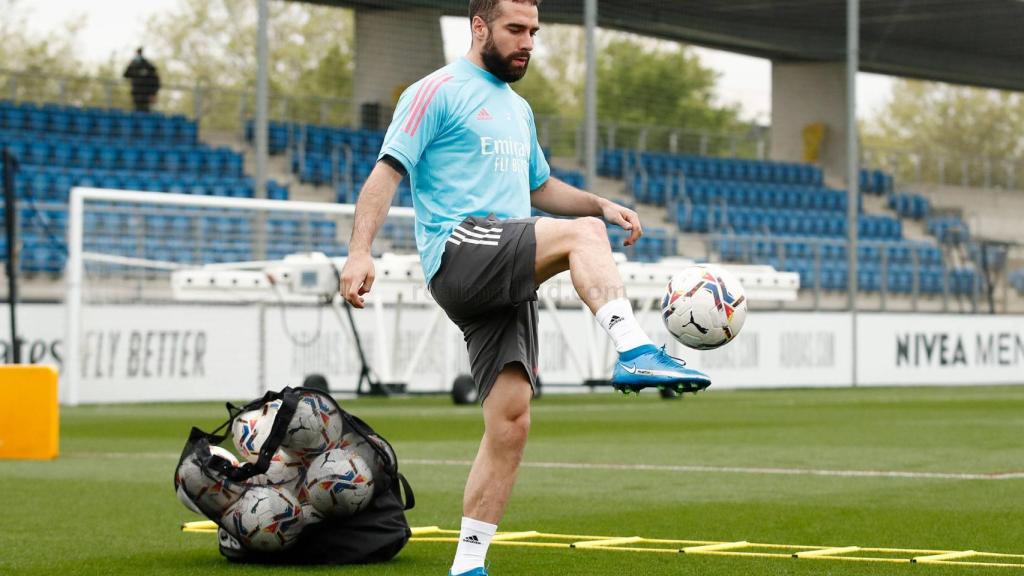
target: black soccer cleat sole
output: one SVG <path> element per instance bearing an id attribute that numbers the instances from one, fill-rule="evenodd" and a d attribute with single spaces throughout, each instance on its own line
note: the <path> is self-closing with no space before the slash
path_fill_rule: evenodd
<path id="1" fill-rule="evenodd" d="M 638 395 L 641 390 L 645 388 L 653 388 L 661 391 L 666 390 L 670 390 L 681 396 L 682 394 L 689 393 L 695 394 L 708 388 L 711 383 L 683 382 L 676 382 L 672 383 L 664 384 L 653 386 L 647 386 L 640 388 L 636 388 L 625 385 L 619 385 L 612 382 L 612 387 L 617 391 L 621 392 L 625 395 L 633 393 Z"/>

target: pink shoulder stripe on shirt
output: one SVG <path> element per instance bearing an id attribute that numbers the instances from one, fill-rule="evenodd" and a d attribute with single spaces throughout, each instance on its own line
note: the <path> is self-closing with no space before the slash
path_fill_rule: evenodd
<path id="1" fill-rule="evenodd" d="M 403 131 L 407 131 L 411 126 L 412 121 L 411 120 L 414 115 L 414 113 L 422 99 L 424 93 L 429 92 L 429 85 L 438 77 L 434 76 L 435 77 L 428 77 L 422 81 L 407 112 L 407 120 Z"/>
<path id="2" fill-rule="evenodd" d="M 441 72 L 427 77 L 421 82 L 414 99 L 407 112 L 407 116 L 405 125 L 403 131 L 409 132 L 413 123 L 413 119 L 418 111 L 420 106 L 423 102 L 425 95 L 429 93 L 432 85 L 440 78 L 447 74 Z"/>
<path id="3" fill-rule="evenodd" d="M 425 92 L 422 101 L 416 106 L 405 127 L 405 131 L 411 136 L 414 136 L 430 103 L 442 85 L 454 77 L 450 75 L 443 75 L 430 80 L 429 92 Z"/>

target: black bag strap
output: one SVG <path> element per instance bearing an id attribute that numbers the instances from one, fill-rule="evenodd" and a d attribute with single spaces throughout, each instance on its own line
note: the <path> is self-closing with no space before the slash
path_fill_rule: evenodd
<path id="1" fill-rule="evenodd" d="M 415 506 L 415 497 L 410 484 L 403 474 L 397 473 L 398 482 L 401 486 L 401 492 L 396 488 L 395 493 L 403 504 L 403 510 L 412 510 Z"/>
<path id="2" fill-rule="evenodd" d="M 278 410 L 272 427 L 260 450 L 256 464 L 248 462 L 236 468 L 223 459 L 211 459 L 209 467 L 236 482 L 241 482 L 266 472 L 274 455 L 277 451 L 287 432 L 287 428 L 294 414 L 300 395 L 298 391 L 287 386 L 279 392 L 267 392 L 262 398 L 252 401 L 240 409 L 230 403 L 226 403 L 230 416 L 226 423 L 218 427 L 217 431 L 229 426 L 241 412 L 258 408 L 268 402 L 278 400 L 282 403 Z M 225 438 L 220 436 L 220 442 Z"/>

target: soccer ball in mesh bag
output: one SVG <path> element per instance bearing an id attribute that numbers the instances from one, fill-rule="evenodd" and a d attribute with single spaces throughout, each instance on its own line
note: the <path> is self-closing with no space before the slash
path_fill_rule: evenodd
<path id="1" fill-rule="evenodd" d="M 380 478 L 385 470 L 394 465 L 395 461 L 394 453 L 388 444 L 375 435 L 370 435 L 368 440 L 356 432 L 348 432 L 342 438 L 340 448 L 353 451 L 362 457 L 369 466 L 374 478 Z M 384 461 L 379 453 L 373 448 L 374 443 L 385 451 L 390 461 Z"/>
<path id="2" fill-rule="evenodd" d="M 314 524 L 323 521 L 327 517 L 314 507 L 309 497 L 309 491 L 305 484 L 305 475 L 302 483 L 298 485 L 296 492 L 297 497 L 303 512 L 304 522 L 308 525 Z"/>
<path id="3" fill-rule="evenodd" d="M 285 490 L 270 486 L 252 486 L 223 514 L 222 525 L 248 549 L 266 552 L 280 551 L 287 548 L 297 540 L 304 526 L 302 509 L 296 497 Z"/>
<path id="4" fill-rule="evenodd" d="M 260 485 L 276 486 L 295 491 L 302 485 L 305 472 L 305 464 L 302 459 L 286 450 L 280 448 L 273 456 L 265 473 L 252 478 L 252 483 Z"/>
<path id="5" fill-rule="evenodd" d="M 717 348 L 729 342 L 738 335 L 744 323 L 747 309 L 747 303 L 742 286 L 733 276 L 720 267 L 708 265 L 695 265 L 682 270 L 671 279 L 662 302 L 662 315 L 666 327 L 675 339 L 685 346 L 700 350 L 707 350 Z"/>
<path id="6" fill-rule="evenodd" d="M 303 392 L 299 399 L 293 416 L 290 422 L 281 446 L 306 459 L 336 447 L 341 440 L 344 424 L 340 412 L 331 401 L 319 394 L 311 392 Z"/>
<path id="7" fill-rule="evenodd" d="M 353 450 L 332 449 L 318 456 L 310 463 L 307 473 L 305 485 L 309 501 L 317 512 L 329 517 L 342 517 L 354 514 L 365 508 L 372 499 L 374 490 L 372 472 L 364 459 Z"/>
<path id="8" fill-rule="evenodd" d="M 254 463 L 258 460 L 260 450 L 272 430 L 275 418 L 281 405 L 280 399 L 265 403 L 262 407 L 243 412 L 236 417 L 232 425 L 232 433 L 234 445 L 239 454 L 248 461 Z"/>
<path id="9" fill-rule="evenodd" d="M 179 465 L 175 475 L 175 484 L 178 497 L 190 510 L 202 514 L 219 515 L 241 496 L 246 487 L 245 483 L 238 483 L 226 478 L 222 479 L 204 471 L 201 465 L 200 455 L 191 452 Z M 210 446 L 210 454 L 226 460 L 234 466 L 240 465 L 237 458 L 226 449 L 216 446 Z"/>

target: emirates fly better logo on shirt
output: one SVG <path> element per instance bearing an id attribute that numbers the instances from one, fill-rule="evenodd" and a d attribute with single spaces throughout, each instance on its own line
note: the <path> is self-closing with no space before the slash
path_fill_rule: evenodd
<path id="1" fill-rule="evenodd" d="M 481 155 L 485 157 L 493 157 L 493 171 L 497 173 L 511 172 L 516 173 L 527 173 L 529 166 L 530 144 L 509 138 L 496 138 L 488 136 L 480 136 L 480 143 Z"/>

